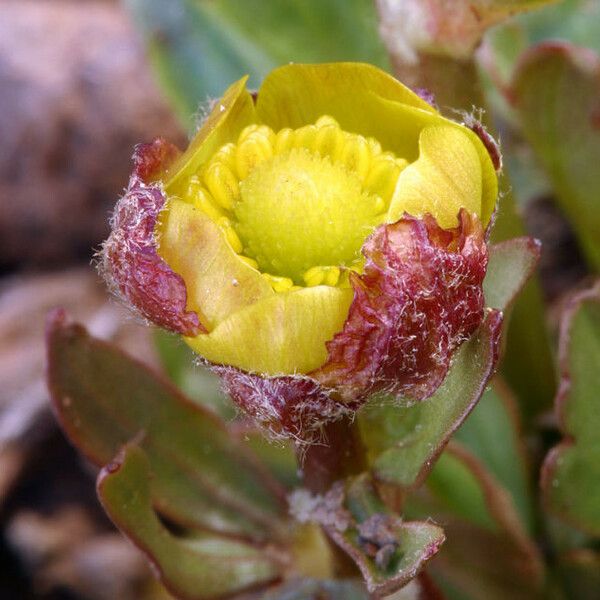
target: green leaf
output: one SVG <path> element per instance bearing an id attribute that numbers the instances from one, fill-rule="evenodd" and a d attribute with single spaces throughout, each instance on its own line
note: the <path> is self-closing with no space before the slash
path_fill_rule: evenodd
<path id="1" fill-rule="evenodd" d="M 250 74 L 250 85 L 256 87 L 268 72 L 276 66 L 289 62 L 363 61 L 389 68 L 387 55 L 378 35 L 375 7 L 372 0 L 207 0 L 125 0 L 135 21 L 145 34 L 152 58 L 162 82 L 185 122 L 208 97 L 219 97 L 230 84 L 245 74 Z"/>
<path id="2" fill-rule="evenodd" d="M 529 43 L 533 44 L 548 40 L 566 40 L 572 43 L 592 48 L 600 53 L 600 4 L 594 0 L 563 0 L 553 5 L 548 7 L 541 11 L 518 17 L 515 22 L 523 29 Z"/>
<path id="3" fill-rule="evenodd" d="M 529 531 L 533 531 L 533 510 L 530 486 L 528 482 L 527 461 L 524 444 L 520 436 L 520 425 L 516 403 L 510 391 L 502 381 L 495 378 L 469 417 L 456 433 L 455 438 L 471 450 L 505 489 L 510 493 L 522 523 L 526 526 Z"/>
<path id="4" fill-rule="evenodd" d="M 531 276 L 536 265 L 539 249 L 534 246 L 535 242 L 527 238 L 517 238 L 496 244 L 491 247 L 488 271 L 484 285 L 488 305 L 506 310 L 510 309 L 510 321 L 506 330 L 506 351 L 501 363 L 502 372 L 520 400 L 520 410 L 529 425 L 536 415 L 550 407 L 555 389 L 555 377 L 553 359 L 550 350 L 550 343 L 544 320 L 544 307 L 538 282 L 533 278 L 524 286 L 524 281 Z M 494 232 L 499 231 L 498 226 L 502 224 L 502 213 L 507 208 L 501 206 L 500 213 Z M 504 230 L 504 234 L 512 238 L 514 234 Z M 519 296 L 513 306 L 513 299 L 518 292 Z"/>
<path id="5" fill-rule="evenodd" d="M 406 511 L 410 518 L 429 516 L 443 523 L 448 539 L 437 559 L 432 565 L 432 573 L 474 600 L 501 600 L 505 598 L 528 600 L 540 597 L 543 577 L 543 565 L 536 546 L 523 527 L 511 495 L 486 468 L 483 462 L 456 442 L 451 442 L 427 479 L 425 486 L 407 500 Z"/>
<path id="6" fill-rule="evenodd" d="M 71 440 L 87 457 L 98 465 L 107 464 L 124 444 L 135 439 L 147 454 L 153 470 L 151 493 L 154 507 L 180 525 L 204 527 L 214 531 L 260 539 L 280 533 L 284 507 L 279 488 L 249 451 L 230 435 L 218 417 L 188 400 L 169 384 L 113 346 L 93 338 L 80 326 L 68 323 L 64 314 L 58 311 L 48 319 L 48 381 L 56 413 L 63 428 Z"/>
<path id="7" fill-rule="evenodd" d="M 594 166 L 600 152 L 600 57 L 589 50 L 562 43 L 547 43 L 532 49 L 524 55 L 516 71 L 511 88 L 511 96 L 520 118 L 524 134 L 532 146 L 548 174 L 562 209 L 572 223 L 583 251 L 592 267 L 600 270 L 600 187 L 600 171 Z"/>
<path id="8" fill-rule="evenodd" d="M 579 549 L 560 556 L 558 562 L 558 568 L 564 579 L 569 593 L 569 597 L 579 600 L 596 600 L 600 589 L 600 553 L 589 549 Z"/>
<path id="9" fill-rule="evenodd" d="M 435 394 L 427 400 L 409 407 L 401 407 L 388 403 L 383 405 L 379 399 L 363 408 L 358 414 L 358 425 L 369 454 L 373 472 L 378 479 L 405 488 L 417 487 L 423 480 L 450 437 L 476 405 L 494 369 L 501 326 L 501 314 L 492 312 L 473 336 L 459 348 L 455 354 L 451 368 L 445 381 Z"/>
<path id="10" fill-rule="evenodd" d="M 600 429 L 600 283 L 594 288 L 575 295 L 566 311 L 561 325 L 560 346 L 561 383 L 556 400 L 556 410 L 564 437 L 563 442 L 552 450 L 547 457 L 543 466 L 541 483 L 546 505 L 553 513 L 589 535 L 600 537 L 600 437 L 597 433 Z"/>
<path id="11" fill-rule="evenodd" d="M 364 474 L 335 484 L 325 496 L 312 497 L 304 490 L 296 492 L 291 501 L 292 511 L 299 520 L 312 520 L 321 524 L 331 539 L 350 556 L 360 569 L 369 592 L 377 597 L 393 593 L 405 585 L 418 574 L 426 562 L 436 554 L 445 539 L 442 529 L 434 524 L 425 522 L 406 522 L 388 509 L 379 497 L 369 474 Z"/>
<path id="12" fill-rule="evenodd" d="M 505 311 L 511 307 L 515 299 L 527 280 L 531 277 L 539 260 L 540 254 L 540 242 L 528 237 L 521 237 L 491 245 L 488 267 L 484 283 L 484 290 L 486 305 L 492 308 Z"/>
<path id="13" fill-rule="evenodd" d="M 210 409 L 226 421 L 233 420 L 237 413 L 230 398 L 222 391 L 219 378 L 206 367 L 198 362 L 198 358 L 187 344 L 182 341 L 180 336 L 175 335 L 164 330 L 156 329 L 154 333 L 154 338 L 159 357 L 166 372 L 175 385 L 187 396 L 200 405 Z"/>
<path id="14" fill-rule="evenodd" d="M 245 543 L 211 535 L 188 539 L 175 537 L 162 524 L 152 508 L 151 483 L 153 475 L 149 460 L 141 449 L 134 445 L 127 445 L 117 457 L 99 473 L 97 485 L 99 497 L 107 513 L 118 528 L 136 544 L 150 559 L 161 582 L 176 596 L 192 600 L 207 600 L 221 598 L 276 580 L 281 576 L 282 566 L 275 559 Z"/>

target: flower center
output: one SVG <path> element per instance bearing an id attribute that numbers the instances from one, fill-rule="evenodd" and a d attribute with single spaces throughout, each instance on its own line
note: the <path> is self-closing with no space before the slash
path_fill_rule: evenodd
<path id="1" fill-rule="evenodd" d="M 408 162 L 383 151 L 376 140 L 343 131 L 332 117 L 323 116 L 316 123 L 295 130 L 283 129 L 276 133 L 264 125 L 251 125 L 242 131 L 236 144 L 226 144 L 204 165 L 199 174 L 191 178 L 187 198 L 221 227 L 231 247 L 246 263 L 262 272 L 276 291 L 286 291 L 298 286 L 329 285 L 348 285 L 348 269 L 360 270 L 362 265 L 360 249 L 364 241 L 377 225 L 383 223 L 399 174 Z"/>
<path id="2" fill-rule="evenodd" d="M 286 152 L 258 165 L 240 185 L 240 200 L 234 204 L 234 225 L 249 255 L 256 260 L 261 271 L 290 278 L 297 284 L 304 283 L 303 274 L 315 265 L 351 266 L 360 256 L 360 249 L 365 238 L 381 220 L 382 203 L 375 197 L 363 191 L 359 177 L 339 164 L 300 148 Z"/>

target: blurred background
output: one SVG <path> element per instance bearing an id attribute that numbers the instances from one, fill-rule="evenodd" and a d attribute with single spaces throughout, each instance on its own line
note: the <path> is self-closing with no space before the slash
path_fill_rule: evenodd
<path id="1" fill-rule="evenodd" d="M 389 53 L 378 31 L 382 4 L 365 0 L 0 0 L 0 600 L 41 599 L 120 600 L 169 597 L 151 578 L 143 558 L 112 527 L 97 504 L 94 488 L 95 471 L 69 445 L 53 420 L 44 383 L 43 323 L 48 309 L 61 305 L 99 337 L 109 339 L 160 370 L 165 367 L 151 331 L 133 321 L 107 294 L 92 265 L 95 250 L 107 234 L 109 213 L 127 182 L 133 145 L 160 135 L 183 147 L 209 99 L 218 96 L 230 82 L 249 72 L 254 87 L 272 67 L 290 61 L 362 60 L 402 73 L 397 54 Z M 558 207 L 549 179 L 519 132 L 502 86 L 508 82 L 518 55 L 540 40 L 561 38 L 598 51 L 600 44 L 600 2 L 569 0 L 491 29 L 477 55 L 477 64 L 507 155 L 518 213 L 529 232 L 544 241 L 540 275 L 541 293 L 547 305 L 543 316 L 554 334 L 557 312 L 567 291 L 587 280 L 592 269 L 583 257 L 577 229 Z M 535 391 L 551 401 L 552 390 Z"/>

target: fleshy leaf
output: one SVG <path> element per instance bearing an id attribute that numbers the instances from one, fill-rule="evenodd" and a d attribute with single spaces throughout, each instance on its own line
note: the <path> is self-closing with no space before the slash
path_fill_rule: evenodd
<path id="1" fill-rule="evenodd" d="M 598 390 L 600 386 L 600 287 L 599 283 L 593 288 L 575 295 L 565 313 L 561 325 L 559 354 L 561 381 L 555 402 L 558 419 L 565 439 L 548 454 L 543 466 L 541 483 L 546 504 L 551 511 L 569 523 L 593 536 L 600 536 L 600 439 L 598 432 L 600 425 L 600 416 Z"/>
<path id="2" fill-rule="evenodd" d="M 235 535 L 261 539 L 277 533 L 284 510 L 278 487 L 257 463 L 256 459 L 233 438 L 215 415 L 186 399 L 172 386 L 114 347 L 90 336 L 81 326 L 67 323 L 64 313 L 58 312 L 50 317 L 48 325 L 48 381 L 56 413 L 66 433 L 82 452 L 97 465 L 107 464 L 124 444 L 135 438 L 150 460 L 153 473 L 151 492 L 154 507 L 177 523 Z"/>
<path id="3" fill-rule="evenodd" d="M 549 175 L 562 209 L 571 221 L 590 264 L 600 270 L 600 205 L 597 200 L 600 195 L 600 171 L 589 166 L 600 153 L 600 57 L 592 51 L 563 43 L 546 43 L 529 50 L 523 57 L 515 74 L 510 93 L 521 120 L 523 131 Z"/>
<path id="4" fill-rule="evenodd" d="M 408 500 L 406 507 L 407 514 L 413 519 L 428 516 L 443 522 L 448 538 L 438 558 L 432 565 L 432 574 L 440 576 L 469 597 L 502 600 L 506 598 L 525 600 L 541 597 L 543 570 L 541 558 L 533 540 L 527 535 L 510 494 L 473 454 L 455 442 L 451 442 L 431 472 L 423 488 Z"/>
<path id="5" fill-rule="evenodd" d="M 291 582 L 262 596 L 260 600 L 369 600 L 370 598 L 365 587 L 357 581 L 331 580 L 332 581 L 322 580 L 292 580 Z"/>
<path id="6" fill-rule="evenodd" d="M 376 11 L 371 0 L 304 0 L 300 4 L 295 0 L 279 0 L 275 2 L 260 0 L 244 0 L 242 11 L 238 0 L 218 0 L 189 2 L 182 0 L 127 0 L 126 4 L 133 14 L 135 23 L 142 28 L 150 48 L 150 55 L 166 90 L 174 101 L 183 119 L 187 120 L 207 97 L 217 97 L 228 84 L 242 73 L 250 73 L 250 85 L 257 87 L 263 77 L 277 65 L 292 62 L 317 62 L 340 60 L 361 60 L 389 68 L 389 59 L 377 33 Z"/>
<path id="7" fill-rule="evenodd" d="M 163 140 L 159 139 L 152 143 L 138 146 L 134 155 L 134 170 L 125 194 L 118 202 L 111 220 L 111 235 L 102 246 L 99 268 L 111 288 L 144 317 L 155 323 L 172 331 L 194 336 L 203 329 L 195 312 L 186 310 L 187 294 L 185 283 L 158 254 L 154 231 L 158 216 L 166 201 L 166 197 L 160 184 L 147 182 L 142 176 L 151 179 L 171 162 L 176 153 L 172 146 Z"/>
<path id="8" fill-rule="evenodd" d="M 383 390 L 391 396 L 403 396 L 415 400 L 427 398 L 438 388 L 447 372 L 452 353 L 477 327 L 482 320 L 484 301 L 482 288 L 487 262 L 487 249 L 479 221 L 461 209 L 459 226 L 452 230 L 442 230 L 429 214 L 422 221 L 407 215 L 395 223 L 379 227 L 363 246 L 366 263 L 363 276 L 352 275 L 354 297 L 344 328 L 327 345 L 329 353 L 328 361 L 312 375 L 324 385 L 335 389 L 347 403 Z"/>
<path id="9" fill-rule="evenodd" d="M 449 373 L 438 391 L 425 402 L 402 408 L 378 398 L 358 412 L 358 424 L 369 453 L 374 475 L 380 480 L 400 487 L 411 488 L 419 486 L 452 434 L 466 418 L 478 401 L 494 369 L 497 360 L 502 321 L 502 314 L 497 311 L 491 311 L 477 332 L 456 351 Z"/>
<path id="10" fill-rule="evenodd" d="M 265 585 L 280 578 L 282 569 L 275 556 L 260 551 L 248 544 L 221 537 L 206 535 L 195 538 L 176 537 L 165 528 L 152 508 L 152 472 L 149 460 L 143 450 L 134 445 L 128 445 L 100 472 L 97 483 L 98 494 L 103 506 L 115 525 L 141 549 L 152 563 L 161 582 L 177 597 L 192 600 L 204 600 L 221 599 L 260 585 Z"/>
<path id="11" fill-rule="evenodd" d="M 199 363 L 196 356 L 180 337 L 157 328 L 153 333 L 154 344 L 164 370 L 169 377 L 179 390 L 191 400 L 219 415 L 226 422 L 231 422 L 236 416 L 236 410 L 231 400 L 223 391 L 218 377 L 207 367 Z"/>
<path id="12" fill-rule="evenodd" d="M 406 522 L 388 510 L 378 496 L 373 483 L 366 473 L 343 483 L 338 481 L 324 496 L 312 496 L 304 490 L 297 491 L 291 500 L 293 513 L 299 521 L 307 520 L 320 523 L 332 540 L 355 561 L 363 576 L 369 591 L 378 597 L 390 594 L 402 587 L 417 575 L 427 561 L 437 553 L 445 538 L 441 528 L 431 523 L 421 522 Z"/>
<path id="13" fill-rule="evenodd" d="M 492 245 L 489 252 L 489 259 L 486 277 L 483 284 L 486 306 L 505 311 L 511 307 L 519 292 L 534 272 L 540 257 L 541 245 L 538 240 L 527 237 L 522 237 L 509 240 Z"/>
<path id="14" fill-rule="evenodd" d="M 533 506 L 529 481 L 528 466 L 524 442 L 521 436 L 518 408 L 516 402 L 506 385 L 496 376 L 489 388 L 485 391 L 479 403 L 456 433 L 454 439 L 465 445 L 485 466 L 490 473 L 510 494 L 524 526 L 530 530 L 533 530 Z"/>

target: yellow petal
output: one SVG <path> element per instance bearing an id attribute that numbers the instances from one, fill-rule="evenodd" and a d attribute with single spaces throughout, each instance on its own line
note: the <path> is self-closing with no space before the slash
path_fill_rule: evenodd
<path id="1" fill-rule="evenodd" d="M 400 174 L 387 216 L 387 222 L 395 222 L 406 212 L 414 216 L 421 217 L 426 213 L 431 213 L 442 227 L 449 228 L 457 225 L 457 216 L 461 206 L 481 217 L 482 209 L 482 166 L 476 148 L 467 134 L 459 129 L 449 125 L 435 125 L 424 128 L 419 139 L 420 157 Z"/>
<path id="2" fill-rule="evenodd" d="M 390 123 L 390 116 L 403 106 L 415 109 L 418 113 L 441 118 L 433 108 L 408 88 L 388 74 L 374 66 L 360 63 L 334 63 L 330 64 L 305 65 L 295 64 L 283 66 L 271 72 L 264 81 L 259 91 L 256 109 L 259 119 L 276 130 L 286 127 L 297 128 L 314 122 L 323 115 L 329 115 L 339 122 L 342 129 L 376 139 L 388 150 L 408 149 L 410 155 L 403 151 L 397 155 L 405 157 L 416 156 L 416 142 L 421 125 L 403 115 L 397 116 Z"/>
<path id="3" fill-rule="evenodd" d="M 322 286 L 317 286 L 275 295 L 237 312 L 221 323 L 209 334 L 198 335 L 194 338 L 184 338 L 194 351 L 215 363 L 232 365 L 244 370 L 272 375 L 310 372 L 324 363 L 327 357 L 326 342 L 342 329 L 353 297 L 353 290 Z"/>
<path id="4" fill-rule="evenodd" d="M 244 77 L 229 87 L 220 100 L 216 102 L 211 112 L 202 125 L 186 151 L 170 168 L 164 181 L 165 189 L 169 196 L 183 194 L 182 187 L 189 177 L 196 173 L 201 165 L 213 155 L 224 144 L 235 141 L 243 129 L 256 121 L 256 116 L 253 99 L 245 87 L 248 78 Z"/>
<path id="5" fill-rule="evenodd" d="M 175 272 L 182 276 L 185 282 L 188 295 L 187 310 L 193 310 L 199 314 L 202 324 L 210 330 L 233 313 L 257 301 L 275 294 L 268 282 L 254 269 L 236 255 L 226 240 L 222 229 L 200 210 L 182 201 L 173 199 L 161 214 L 161 222 L 158 229 L 159 239 L 159 254 Z"/>
<path id="6" fill-rule="evenodd" d="M 481 180 L 482 192 L 480 217 L 486 226 L 495 207 L 497 196 L 497 176 L 487 150 L 475 133 L 463 126 L 443 117 L 430 105 L 388 74 L 370 65 L 355 63 L 336 63 L 316 65 L 287 65 L 274 70 L 265 80 L 259 92 L 256 110 L 259 119 L 276 130 L 286 127 L 297 128 L 314 122 L 323 115 L 329 115 L 338 121 L 342 129 L 376 139 L 384 150 L 391 151 L 399 157 L 414 162 L 419 156 L 419 137 L 424 128 L 433 125 L 446 125 L 464 133 L 473 144 L 481 165 Z"/>

